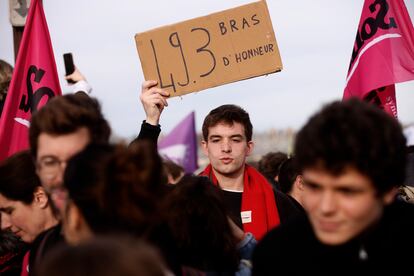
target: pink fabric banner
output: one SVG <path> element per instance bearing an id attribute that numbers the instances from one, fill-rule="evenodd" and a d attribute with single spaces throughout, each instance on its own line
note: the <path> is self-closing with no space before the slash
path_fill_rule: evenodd
<path id="1" fill-rule="evenodd" d="M 355 42 L 343 97 L 345 99 L 352 97 L 356 97 L 374 102 L 393 116 L 397 117 L 397 112 L 394 83 L 414 80 L 414 32 L 413 25 L 403 0 L 366 0 L 364 4 Z"/>
<path id="2" fill-rule="evenodd" d="M 28 130 L 32 114 L 54 96 L 61 95 L 61 90 L 59 82 L 50 38 L 41 0 L 32 0 L 31 3 L 19 51 L 16 64 L 0 122 L 0 161 L 17 152 L 28 148 Z"/>

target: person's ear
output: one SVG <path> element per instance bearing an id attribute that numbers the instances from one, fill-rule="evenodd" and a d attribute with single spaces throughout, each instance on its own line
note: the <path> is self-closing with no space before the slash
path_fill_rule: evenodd
<path id="1" fill-rule="evenodd" d="M 254 142 L 252 141 L 248 141 L 247 143 L 247 147 L 246 156 L 248 156 L 253 152 L 254 146 Z"/>
<path id="2" fill-rule="evenodd" d="M 201 142 L 202 149 L 205 155 L 208 157 L 208 148 L 207 141 L 203 140 Z"/>
<path id="3" fill-rule="evenodd" d="M 34 201 L 36 204 L 38 206 L 43 209 L 47 208 L 49 204 L 49 198 L 46 193 L 45 189 L 41 186 L 39 186 L 35 189 L 34 196 Z"/>
<path id="4" fill-rule="evenodd" d="M 298 175 L 296 178 L 295 183 L 300 191 L 303 191 L 304 189 L 303 179 L 302 175 Z"/>
<path id="5" fill-rule="evenodd" d="M 396 196 L 398 192 L 398 188 L 394 188 L 384 194 L 382 197 L 384 204 L 387 205 L 391 204 L 395 199 Z"/>

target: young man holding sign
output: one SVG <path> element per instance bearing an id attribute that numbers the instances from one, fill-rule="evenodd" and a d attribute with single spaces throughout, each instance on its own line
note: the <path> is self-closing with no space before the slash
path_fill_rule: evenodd
<path id="1" fill-rule="evenodd" d="M 203 123 L 203 138 L 202 145 L 204 152 L 211 162 L 201 174 L 210 178 L 214 185 L 218 185 L 223 191 L 227 207 L 234 222 L 246 232 L 251 232 L 259 240 L 267 231 L 285 221 L 290 217 L 300 215 L 301 211 L 293 204 L 287 196 L 278 191 L 274 191 L 264 176 L 250 166 L 245 163 L 247 156 L 253 151 L 252 126 L 248 113 L 238 106 L 232 105 L 223 105 L 209 112 Z M 147 118 L 143 123 L 139 138 L 149 138 L 156 142 L 160 129 L 158 123 L 162 110 L 167 104 L 166 98 L 169 93 L 155 86 L 157 81 L 145 81 L 142 87 L 141 99 Z"/>

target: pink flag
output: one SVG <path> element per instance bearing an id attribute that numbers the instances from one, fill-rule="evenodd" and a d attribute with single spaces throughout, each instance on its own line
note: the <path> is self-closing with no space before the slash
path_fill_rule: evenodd
<path id="1" fill-rule="evenodd" d="M 18 55 L 16 64 L 0 122 L 0 160 L 4 159 L 16 152 L 28 148 L 28 130 L 32 114 L 54 96 L 61 95 L 61 91 L 60 87 L 50 38 L 41 0 L 32 0 L 29 11 Z"/>
<path id="2" fill-rule="evenodd" d="M 395 83 L 414 80 L 414 32 L 413 25 L 403 0 L 366 0 L 364 4 L 355 42 L 348 73 L 343 98 L 357 97 L 376 104 L 392 115 L 397 117 L 397 111 L 395 95 Z"/>

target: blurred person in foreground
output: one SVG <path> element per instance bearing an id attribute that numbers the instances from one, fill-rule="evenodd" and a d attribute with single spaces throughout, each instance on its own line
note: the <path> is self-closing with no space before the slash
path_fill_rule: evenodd
<path id="1" fill-rule="evenodd" d="M 165 177 L 162 173 L 162 162 L 155 148 L 148 146 L 147 142 L 142 141 L 128 148 L 123 145 L 105 145 L 91 144 L 70 159 L 64 174 L 64 186 L 68 193 L 68 198 L 64 210 L 63 225 L 65 238 L 69 244 L 78 244 L 90 239 L 95 236 L 116 233 L 125 233 L 139 237 L 143 237 L 158 220 L 158 202 L 166 181 Z"/>
<path id="2" fill-rule="evenodd" d="M 36 162 L 36 171 L 45 189 L 50 196 L 57 209 L 61 209 L 64 204 L 65 194 L 63 187 L 63 174 L 68 160 L 74 155 L 82 150 L 91 142 L 102 143 L 108 143 L 110 132 L 110 128 L 101 111 L 101 108 L 98 101 L 81 92 L 74 94 L 69 94 L 62 96 L 55 97 L 33 115 L 29 131 L 30 150 Z"/>
<path id="3" fill-rule="evenodd" d="M 136 142 L 128 147 L 124 145 L 90 144 L 83 150 L 72 157 L 68 162 L 64 175 L 64 187 L 68 193 L 62 219 L 63 231 L 66 241 L 73 246 L 89 241 L 99 235 L 108 235 L 127 234 L 137 238 L 143 239 L 158 247 L 169 268 L 178 275 L 180 271 L 179 265 L 176 261 L 176 250 L 172 236 L 170 232 L 163 222 L 159 211 L 159 207 L 163 201 L 165 194 L 170 191 L 166 184 L 166 178 L 162 171 L 162 161 L 158 153 L 157 148 L 152 146 L 152 142 L 144 141 Z"/>
<path id="4" fill-rule="evenodd" d="M 92 88 L 83 75 L 76 66 L 73 73 L 64 77 L 68 82 L 73 94 L 67 94 L 53 98 L 39 110 L 32 115 L 29 131 L 29 137 L 30 149 L 36 164 L 36 171 L 40 179 L 42 184 L 58 210 L 64 204 L 65 192 L 62 188 L 63 175 L 67 160 L 72 156 L 86 147 L 86 145 L 92 142 L 101 143 L 108 143 L 111 131 L 109 124 L 104 117 L 99 103 L 96 98 L 88 97 L 92 90 Z"/>
<path id="5" fill-rule="evenodd" d="M 251 257 L 256 241 L 251 233 L 245 233 L 229 218 L 229 214 L 225 205 L 223 196 L 220 189 L 212 184 L 207 177 L 199 176 L 185 175 L 168 195 L 162 212 L 172 233 L 177 246 L 175 253 L 182 268 L 183 275 L 188 275 L 189 271 L 196 271 L 210 275 L 229 275 L 246 276 L 251 274 Z"/>
<path id="6" fill-rule="evenodd" d="M 112 276 L 116 275 L 129 276 L 137 275 L 146 276 L 161 276 L 174 275 L 168 271 L 156 249 L 149 245 L 128 236 L 112 236 L 110 237 L 97 237 L 77 246 L 64 246 L 55 249 L 49 257 L 36 271 L 35 275 L 40 276 L 54 276 L 58 275 L 62 276 L 83 275 L 96 276 L 94 275 L 105 276 Z"/>
<path id="7" fill-rule="evenodd" d="M 406 162 L 405 153 L 405 139 L 398 121 L 376 107 L 355 99 L 343 102 L 335 102 L 325 107 L 310 119 L 298 134 L 295 145 L 295 155 L 299 168 L 302 172 L 304 184 L 303 204 L 308 216 L 291 222 L 270 232 L 257 246 L 253 258 L 253 275 L 266 275 L 278 272 L 282 275 L 370 275 L 391 273 L 395 275 L 402 273 L 410 274 L 412 268 L 406 265 L 411 257 L 406 252 L 406 248 L 413 248 L 414 242 L 410 237 L 414 231 L 414 205 L 395 200 L 397 187 L 403 183 Z M 278 260 L 278 266 L 274 265 L 274 260 Z"/>

